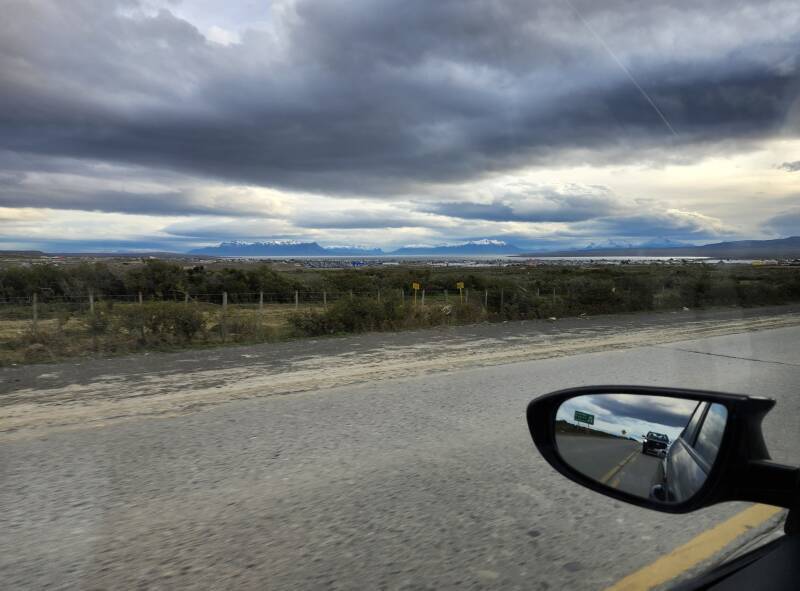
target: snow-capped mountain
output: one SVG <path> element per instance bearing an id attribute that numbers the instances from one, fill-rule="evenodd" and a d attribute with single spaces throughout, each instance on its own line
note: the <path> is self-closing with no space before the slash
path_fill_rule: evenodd
<path id="1" fill-rule="evenodd" d="M 449 244 L 433 246 L 406 246 L 400 248 L 390 253 L 396 255 L 489 255 L 516 254 L 522 252 L 518 247 L 500 240 L 486 239 L 481 239 L 455 244 Z"/>

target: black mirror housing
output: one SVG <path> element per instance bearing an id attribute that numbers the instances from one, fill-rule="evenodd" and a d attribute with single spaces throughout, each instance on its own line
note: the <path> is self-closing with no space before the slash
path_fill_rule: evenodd
<path id="1" fill-rule="evenodd" d="M 762 419 L 776 405 L 774 400 L 768 398 L 709 391 L 641 386 L 604 385 L 573 388 L 557 391 L 533 400 L 527 407 L 527 421 L 532 438 L 539 451 L 552 466 L 566 477 L 597 492 L 639 506 L 670 513 L 686 513 L 724 501 L 751 501 L 789 508 L 800 505 L 800 469 L 771 462 L 761 430 Z M 556 414 L 562 403 L 576 397 L 597 394 L 623 394 L 666 397 L 721 404 L 727 408 L 727 420 L 716 460 L 703 486 L 690 498 L 682 502 L 666 503 L 658 497 L 665 494 L 663 490 L 654 491 L 650 498 L 643 498 L 598 482 L 577 470 L 560 455 L 556 442 Z"/>

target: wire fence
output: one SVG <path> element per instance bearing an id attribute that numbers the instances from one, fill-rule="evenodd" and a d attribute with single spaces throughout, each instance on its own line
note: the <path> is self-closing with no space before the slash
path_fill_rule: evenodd
<path id="1" fill-rule="evenodd" d="M 85 294 L 63 295 L 34 294 L 22 297 L 0 297 L 0 320 L 28 308 L 24 314 L 32 315 L 35 310 L 42 314 L 61 306 L 92 312 L 100 305 L 129 304 L 141 304 L 149 302 L 181 302 L 187 304 L 199 304 L 264 308 L 272 305 L 301 307 L 306 306 L 323 306 L 344 299 L 365 298 L 377 301 L 397 299 L 401 302 L 421 305 L 435 303 L 482 303 L 485 307 L 499 299 L 501 305 L 505 295 L 512 299 L 521 293 L 529 297 L 557 299 L 570 296 L 569 291 L 563 292 L 554 287 L 549 289 L 537 288 L 532 293 L 523 288 L 508 290 L 501 288 L 469 289 L 410 289 L 396 288 L 369 290 L 327 291 L 240 292 L 197 293 L 179 292 L 156 295 L 141 292 L 134 294 Z"/>
<path id="2" fill-rule="evenodd" d="M 384 287 L 366 290 L 299 290 L 192 293 L 187 292 L 106 294 L 97 292 L 58 294 L 45 289 L 23 297 L 0 297 L 0 364 L 55 359 L 86 354 L 140 350 L 145 347 L 236 342 L 259 342 L 293 337 L 382 330 L 395 330 L 482 321 L 536 319 L 651 310 L 668 310 L 709 305 L 765 305 L 798 301 L 798 286 L 768 282 L 724 282 L 716 284 L 638 283 L 597 280 L 527 285 L 433 289 L 416 284 L 417 289 Z"/>
<path id="3" fill-rule="evenodd" d="M 433 306 L 462 305 L 488 310 L 493 305 L 497 310 L 503 306 L 503 288 L 481 290 L 436 290 L 391 288 L 387 289 L 334 291 L 280 291 L 193 293 L 178 292 L 158 295 L 140 293 L 130 294 L 111 294 L 91 293 L 67 295 L 36 293 L 26 297 L 0 298 L 0 345 L 27 335 L 34 335 L 39 338 L 63 336 L 99 338 L 111 332 L 128 334 L 144 340 L 149 335 L 171 332 L 177 337 L 181 334 L 190 340 L 197 334 L 223 341 L 239 337 L 263 335 L 265 330 L 276 329 L 287 324 L 291 314 L 313 310 L 322 311 L 342 300 L 367 300 L 378 304 L 391 302 L 396 305 L 422 309 Z M 186 323 L 194 323 L 193 328 Z"/>
<path id="4" fill-rule="evenodd" d="M 482 311 L 500 313 L 508 304 L 512 305 L 521 298 L 555 302 L 568 297 L 569 293 L 559 293 L 557 289 L 536 289 L 534 293 L 524 289 L 508 290 L 501 288 L 419 289 L 395 288 L 368 290 L 326 291 L 279 291 L 196 293 L 177 292 L 157 295 L 142 292 L 131 294 L 114 294 L 90 293 L 66 295 L 35 293 L 25 297 L 0 298 L 0 343 L 18 337 L 25 332 L 44 333 L 49 331 L 63 334 L 70 332 L 76 335 L 102 332 L 112 322 L 119 319 L 131 331 L 138 311 L 153 315 L 153 305 L 166 304 L 171 307 L 172 315 L 180 314 L 181 305 L 202 317 L 201 330 L 216 330 L 224 338 L 229 335 L 232 326 L 237 326 L 239 332 L 286 324 L 292 313 L 314 310 L 322 311 L 342 300 L 366 300 L 379 304 L 387 302 L 423 310 L 430 307 L 468 306 Z M 143 316 L 137 321 L 143 325 L 151 321 Z"/>

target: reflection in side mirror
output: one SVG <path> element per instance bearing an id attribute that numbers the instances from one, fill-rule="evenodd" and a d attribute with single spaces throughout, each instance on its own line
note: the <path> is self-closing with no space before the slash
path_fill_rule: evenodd
<path id="1" fill-rule="evenodd" d="M 703 486 L 715 462 L 727 421 L 727 408 L 723 404 L 672 397 L 629 394 L 604 394 L 582 395 L 565 400 L 558 409 L 555 419 L 555 441 L 560 457 L 575 470 L 603 485 L 655 502 L 668 503 L 682 503 L 693 497 Z"/>

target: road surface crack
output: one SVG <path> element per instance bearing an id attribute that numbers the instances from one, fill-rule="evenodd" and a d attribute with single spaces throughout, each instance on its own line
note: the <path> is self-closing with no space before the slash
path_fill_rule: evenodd
<path id="1" fill-rule="evenodd" d="M 742 360 L 760 363 L 783 365 L 786 366 L 800 367 L 800 363 L 796 363 L 781 361 L 768 360 L 731 355 L 704 351 L 700 351 L 673 346 L 661 345 L 656 345 L 657 348 L 662 348 L 675 350 L 690 353 L 733 359 Z"/>

